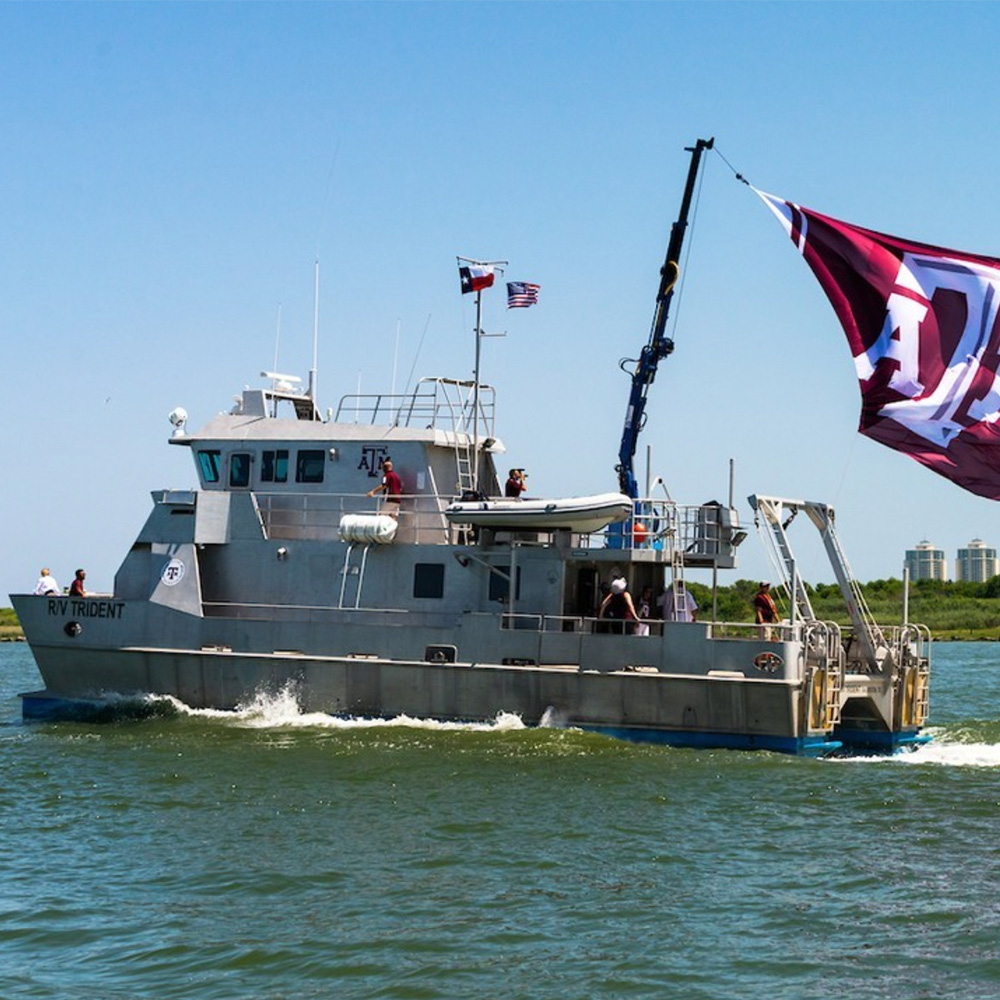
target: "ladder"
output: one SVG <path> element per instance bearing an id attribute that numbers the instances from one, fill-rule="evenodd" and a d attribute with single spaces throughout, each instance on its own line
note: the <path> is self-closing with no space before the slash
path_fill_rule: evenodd
<path id="1" fill-rule="evenodd" d="M 470 431 L 469 411 L 473 404 L 470 400 L 462 398 L 462 389 L 467 388 L 469 384 L 440 379 L 436 381 L 441 390 L 449 416 L 456 460 L 456 490 L 459 496 L 477 489 L 474 458 L 471 442 L 473 436 Z M 478 418 L 478 414 L 473 412 L 471 418 L 474 423 Z"/>
<path id="2" fill-rule="evenodd" d="M 672 604 L 669 616 L 665 604 L 664 609 L 664 621 L 681 621 L 686 620 L 679 613 L 682 607 L 681 602 L 681 593 L 684 583 L 684 553 L 677 546 L 671 546 L 671 558 L 670 562 L 671 574 L 670 592 Z M 687 595 L 683 597 L 686 608 Z"/>
<path id="3" fill-rule="evenodd" d="M 792 578 L 797 608 L 811 620 L 815 619 L 805 588 L 796 571 L 794 557 L 787 538 L 786 530 L 791 521 L 800 511 L 804 511 L 819 532 L 854 628 L 854 635 L 860 647 L 862 658 L 873 671 L 880 673 L 890 652 L 883 632 L 872 616 L 857 581 L 853 575 L 834 528 L 834 509 L 825 503 L 753 495 L 748 498 L 752 507 L 763 519 L 780 554 L 787 579 Z"/>
<path id="4" fill-rule="evenodd" d="M 798 513 L 798 506 L 790 506 L 787 501 L 769 497 L 751 498 L 751 504 L 756 498 L 757 502 L 755 509 L 763 516 L 765 524 L 770 531 L 770 539 L 779 556 L 778 564 L 783 576 L 783 585 L 793 601 L 798 615 L 802 619 L 808 621 L 815 620 L 815 615 L 802 580 L 796 569 L 794 556 L 788 539 L 787 528 Z"/>
<path id="5" fill-rule="evenodd" d="M 468 442 L 468 438 L 466 434 L 464 444 L 459 434 L 455 434 L 455 443 L 456 466 L 457 476 L 457 486 L 459 495 L 463 495 L 467 492 L 476 490 L 477 486 L 474 472 L 472 450 Z"/>

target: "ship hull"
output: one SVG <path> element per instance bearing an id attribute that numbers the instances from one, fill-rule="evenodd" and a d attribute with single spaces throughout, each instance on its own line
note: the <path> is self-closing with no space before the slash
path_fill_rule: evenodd
<path id="1" fill-rule="evenodd" d="M 237 710 L 262 695 L 292 692 L 302 712 L 357 718 L 414 718 L 487 723 L 503 712 L 518 715 L 525 724 L 577 727 L 624 739 L 687 747 L 756 748 L 810 756 L 837 751 L 845 741 L 809 723 L 809 681 L 798 675 L 798 644 L 710 638 L 707 624 L 666 624 L 660 636 L 597 635 L 504 628 L 503 616 L 473 614 L 417 625 L 386 612 L 301 610 L 281 621 L 248 607 L 238 616 L 203 618 L 144 602 L 109 602 L 89 619 L 81 619 L 79 601 L 14 597 L 46 688 L 22 696 L 25 719 L 92 718 L 142 713 L 147 696 L 170 696 L 195 709 Z M 784 664 L 774 675 L 754 676 L 750 667 L 765 648 Z M 156 646 L 147 641 L 152 634 L 162 639 Z"/>

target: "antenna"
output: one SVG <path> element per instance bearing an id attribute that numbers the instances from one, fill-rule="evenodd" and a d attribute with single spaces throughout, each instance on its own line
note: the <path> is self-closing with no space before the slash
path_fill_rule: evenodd
<path id="1" fill-rule="evenodd" d="M 273 372 L 278 372 L 279 351 L 282 311 L 282 305 L 279 301 L 277 312 L 274 360 Z M 272 401 L 272 417 L 277 418 L 277 400 L 275 397 Z M 272 379 L 272 389 L 276 389 L 277 379 Z"/>
<path id="2" fill-rule="evenodd" d="M 393 359 L 391 387 L 391 393 L 394 397 L 396 393 L 396 386 L 397 368 L 399 345 L 401 324 L 401 320 L 397 318 L 394 350 Z"/>
<path id="3" fill-rule="evenodd" d="M 416 366 L 431 320 L 432 314 L 429 313 L 426 319 L 423 331 L 414 356 L 404 389 L 403 395 L 408 395 Z"/>
<path id="4" fill-rule="evenodd" d="M 282 303 L 279 302 L 277 311 L 274 361 L 273 370 L 278 372 L 280 334 L 281 330 L 282 308 Z"/>
<path id="5" fill-rule="evenodd" d="M 309 377 L 309 385 L 308 394 L 315 404 L 316 399 L 317 379 L 318 335 L 319 297 L 319 261 L 317 256 L 314 268 L 314 313 L 313 336 L 313 357 Z"/>

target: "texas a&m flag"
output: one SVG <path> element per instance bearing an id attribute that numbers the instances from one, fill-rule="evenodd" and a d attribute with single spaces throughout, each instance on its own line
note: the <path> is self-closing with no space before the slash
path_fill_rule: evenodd
<path id="1" fill-rule="evenodd" d="M 1000 259 L 918 243 L 847 224 L 763 192 L 757 192 L 784 227 L 824 289 L 848 338 L 863 398 L 859 432 L 907 455 L 971 492 L 995 500 L 1000 499 L 1000 280 Z"/>

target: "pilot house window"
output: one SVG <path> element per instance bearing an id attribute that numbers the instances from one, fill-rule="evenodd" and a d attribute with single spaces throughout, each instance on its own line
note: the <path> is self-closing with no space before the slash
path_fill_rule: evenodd
<path id="1" fill-rule="evenodd" d="M 251 457 L 249 453 L 234 453 L 230 456 L 229 467 L 229 486 L 236 488 L 245 488 L 249 486 L 250 479 Z"/>
<path id="2" fill-rule="evenodd" d="M 260 477 L 262 482 L 273 482 L 282 483 L 287 481 L 288 473 L 288 461 L 289 453 L 287 449 L 264 450 L 262 454 L 261 473 Z"/>
<path id="3" fill-rule="evenodd" d="M 325 453 L 321 450 L 301 450 L 297 452 L 296 483 L 322 483 L 324 476 L 324 463 Z"/>
<path id="4" fill-rule="evenodd" d="M 207 483 L 214 483 L 219 481 L 220 475 L 220 451 L 216 450 L 202 450 L 197 453 L 199 466 L 203 480 Z"/>

